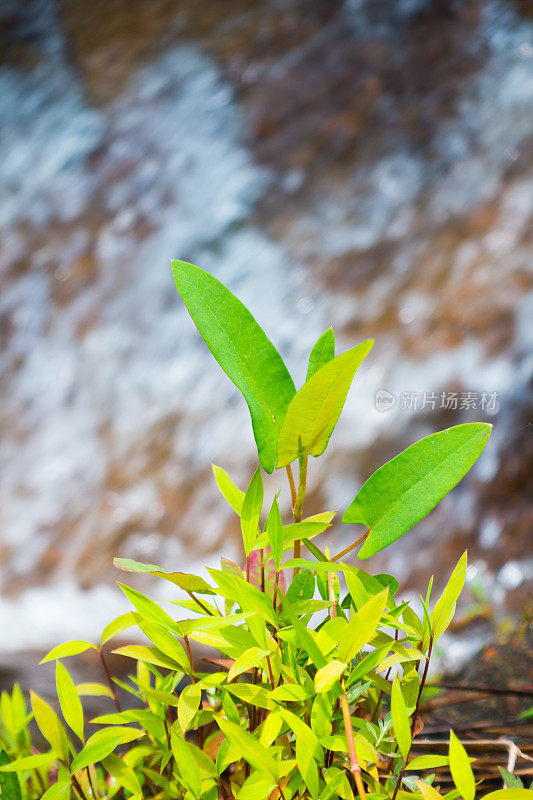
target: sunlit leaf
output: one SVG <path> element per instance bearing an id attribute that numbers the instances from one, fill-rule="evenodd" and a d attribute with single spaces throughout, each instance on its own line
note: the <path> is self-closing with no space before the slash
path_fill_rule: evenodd
<path id="1" fill-rule="evenodd" d="M 253 429 L 260 460 L 266 472 L 271 473 L 275 467 L 277 439 L 289 404 L 295 393 L 294 383 L 279 353 L 248 310 L 226 287 L 210 274 L 195 266 L 182 261 L 172 261 L 172 268 L 176 286 L 203 339 L 222 368 L 244 396 L 251 414 Z"/>
<path id="2" fill-rule="evenodd" d="M 140 783 L 134 771 L 126 764 L 124 760 L 110 753 L 104 760 L 103 765 L 105 769 L 117 782 L 121 786 L 122 786 L 134 795 L 134 797 L 142 797 L 142 791 Z"/>
<path id="3" fill-rule="evenodd" d="M 343 673 L 347 666 L 347 663 L 336 660 L 333 660 L 324 667 L 318 670 L 315 676 L 314 682 L 315 690 L 318 694 L 328 692 Z"/>
<path id="4" fill-rule="evenodd" d="M 98 650 L 95 645 L 89 642 L 80 640 L 75 640 L 64 643 L 52 649 L 39 663 L 43 664 L 52 660 L 80 654 L 90 649 Z"/>
<path id="5" fill-rule="evenodd" d="M 367 526 L 369 533 L 358 555 L 359 558 L 368 558 L 397 540 L 432 510 L 435 505 L 457 484 L 474 463 L 486 446 L 492 426 L 485 423 L 467 423 L 450 428 L 431 435 L 417 442 L 377 470 L 364 484 L 344 514 L 342 521 L 346 523 L 360 523 Z"/>
<path id="6" fill-rule="evenodd" d="M 225 470 L 220 467 L 213 464 L 212 469 L 218 487 L 221 493 L 233 510 L 240 516 L 244 499 L 245 493 L 236 486 Z"/>
<path id="7" fill-rule="evenodd" d="M 433 611 L 430 615 L 430 623 L 431 631 L 434 640 L 437 640 L 447 628 L 454 614 L 457 600 L 463 588 L 466 577 L 467 561 L 467 552 L 465 551 L 459 560 L 441 596 L 437 602 Z"/>
<path id="8" fill-rule="evenodd" d="M 197 682 L 185 687 L 180 694 L 177 708 L 178 722 L 182 732 L 185 734 L 189 728 L 200 706 L 202 693 L 200 685 Z"/>
<path id="9" fill-rule="evenodd" d="M 411 739 L 410 720 L 405 703 L 398 674 L 397 674 L 394 680 L 391 693 L 391 716 L 396 740 L 398 744 L 398 748 L 404 759 L 407 757 L 411 746 Z"/>
<path id="10" fill-rule="evenodd" d="M 464 800 L 474 800 L 475 794 L 475 780 L 469 758 L 464 747 L 453 731 L 450 731 L 449 756 L 450 771 L 455 785 L 462 796 Z"/>
<path id="11" fill-rule="evenodd" d="M 84 741 L 84 719 L 83 710 L 76 687 L 69 673 L 62 663 L 58 660 L 56 663 L 56 687 L 62 713 L 65 721 L 82 742 Z"/>
<path id="12" fill-rule="evenodd" d="M 282 521 L 277 498 L 277 495 L 273 501 L 266 523 L 266 532 L 275 566 L 276 570 L 279 570 L 284 549 L 283 543 L 284 534 Z"/>
<path id="13" fill-rule="evenodd" d="M 54 751 L 64 760 L 68 759 L 69 748 L 66 733 L 57 715 L 50 705 L 32 690 L 30 693 L 32 709 L 35 717 L 35 720 L 42 734 L 49 743 Z"/>
<path id="14" fill-rule="evenodd" d="M 239 675 L 250 670 L 251 668 L 260 666 L 266 656 L 268 656 L 270 651 L 256 647 L 252 647 L 242 653 L 236 661 L 232 665 L 228 672 L 228 681 L 232 680 Z"/>
<path id="15" fill-rule="evenodd" d="M 241 514 L 241 525 L 245 554 L 249 556 L 258 535 L 259 520 L 263 502 L 263 482 L 259 466 L 253 475 L 244 497 Z"/>
<path id="16" fill-rule="evenodd" d="M 349 662 L 359 651 L 364 644 L 368 643 L 373 636 L 378 625 L 385 607 L 388 595 L 388 590 L 384 589 L 378 594 L 372 597 L 354 614 L 353 614 L 340 642 L 338 654 L 340 660 L 344 662 Z"/>
<path id="17" fill-rule="evenodd" d="M 135 622 L 131 613 L 132 612 L 128 612 L 119 616 L 113 620 L 105 627 L 101 637 L 101 647 L 116 636 L 121 634 L 126 630 L 135 625 Z"/>
<path id="18" fill-rule="evenodd" d="M 291 401 L 278 440 L 278 468 L 286 466 L 304 452 L 318 457 L 324 452 L 343 408 L 349 389 L 356 371 L 372 347 L 374 341 L 368 340 L 330 361 L 318 370 L 295 395 Z"/>
<path id="19" fill-rule="evenodd" d="M 253 736 L 243 729 L 238 725 L 220 717 L 216 717 L 216 721 L 222 731 L 229 739 L 241 755 L 256 769 L 260 772 L 268 774 L 275 780 L 277 779 L 278 769 L 276 762 L 270 754 L 268 749 Z"/>

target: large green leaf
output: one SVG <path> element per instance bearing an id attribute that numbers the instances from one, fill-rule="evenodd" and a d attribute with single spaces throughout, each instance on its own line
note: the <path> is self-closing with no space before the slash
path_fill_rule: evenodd
<path id="1" fill-rule="evenodd" d="M 332 328 L 330 327 L 321 335 L 311 350 L 306 378 L 307 382 L 319 369 L 334 358 L 335 350 L 335 336 Z"/>
<path id="2" fill-rule="evenodd" d="M 19 780 L 17 775 L 12 773 L 0 773 L 0 794 L 3 800 L 21 800 L 21 792 Z M 6 751 L 2 749 L 0 752 L 0 767 L 12 763 Z"/>
<path id="3" fill-rule="evenodd" d="M 344 514 L 342 521 L 346 523 L 360 523 L 369 527 L 369 534 L 358 555 L 359 558 L 368 558 L 397 540 L 432 510 L 435 505 L 458 483 L 482 452 L 489 438 L 492 426 L 485 423 L 467 423 L 435 433 L 417 442 L 377 470 L 364 484 Z"/>
<path id="4" fill-rule="evenodd" d="M 391 716 L 395 737 L 401 754 L 405 760 L 411 747 L 411 739 L 410 720 L 405 703 L 398 674 L 397 674 L 394 680 L 391 693 Z"/>
<path id="5" fill-rule="evenodd" d="M 333 359 L 320 368 L 304 385 L 296 394 L 290 402 L 278 440 L 278 468 L 286 466 L 303 453 L 308 453 L 316 457 L 324 452 L 343 408 L 349 389 L 356 371 L 372 347 L 374 340 L 368 340 Z"/>
<path id="6" fill-rule="evenodd" d="M 221 730 L 229 739 L 234 746 L 251 765 L 261 773 L 265 773 L 277 780 L 278 770 L 278 766 L 268 749 L 249 733 L 242 729 L 240 726 L 221 717 L 217 717 L 216 721 Z"/>
<path id="7" fill-rule="evenodd" d="M 191 264 L 176 260 L 171 263 L 177 288 L 203 339 L 222 368 L 245 397 L 251 416 L 253 430 L 261 463 L 266 472 L 271 473 L 275 467 L 277 439 L 289 404 L 295 393 L 294 383 L 279 353 L 249 311 L 226 287 L 210 274 Z"/>

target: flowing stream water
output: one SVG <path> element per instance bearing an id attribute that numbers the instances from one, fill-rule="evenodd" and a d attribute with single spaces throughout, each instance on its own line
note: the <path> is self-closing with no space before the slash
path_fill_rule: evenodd
<path id="1" fill-rule="evenodd" d="M 6 0 L 0 10 L 3 62 L 0 68 L 0 475 L 0 620 L 4 652 L 47 647 L 66 638 L 92 637 L 127 605 L 115 585 L 114 554 L 188 570 L 216 562 L 220 554 L 239 560 L 237 523 L 219 498 L 209 470 L 212 462 L 223 465 L 243 487 L 253 468 L 254 449 L 246 407 L 201 342 L 173 286 L 168 261 L 179 256 L 211 270 L 251 308 L 302 383 L 307 353 L 320 332 L 333 323 L 341 350 L 371 335 L 376 346 L 357 378 L 325 460 L 311 464 L 308 512 L 345 507 L 371 471 L 417 438 L 452 424 L 480 419 L 495 423 L 491 442 L 470 476 L 414 531 L 368 565 L 371 571 L 393 570 L 407 591 L 417 591 L 432 570 L 440 585 L 465 547 L 470 549 L 470 580 L 488 594 L 498 614 L 521 613 L 533 581 L 531 454 L 533 143 L 533 24 L 527 3 L 352 0 L 341 2 L 204 2 L 104 3 Z M 333 550 L 345 547 L 359 532 L 339 524 L 328 535 Z M 393 394 L 393 408 L 376 408 L 376 391 Z M 441 407 L 441 393 L 458 392 L 458 409 Z M 282 489 L 286 511 L 289 496 L 283 479 L 274 474 L 268 490 Z"/>

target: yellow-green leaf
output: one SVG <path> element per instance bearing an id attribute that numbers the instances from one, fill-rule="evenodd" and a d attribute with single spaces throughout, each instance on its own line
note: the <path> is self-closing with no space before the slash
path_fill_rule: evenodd
<path id="1" fill-rule="evenodd" d="M 277 496 L 276 496 L 273 501 L 266 523 L 266 533 L 275 565 L 276 570 L 279 570 L 284 550 L 284 532 Z"/>
<path id="2" fill-rule="evenodd" d="M 340 660 L 347 663 L 353 659 L 363 645 L 368 643 L 373 636 L 380 621 L 388 596 L 388 589 L 385 589 L 372 597 L 352 616 L 339 645 L 338 655 Z"/>
<path id="3" fill-rule="evenodd" d="M 42 734 L 60 758 L 66 761 L 68 759 L 69 749 L 66 732 L 52 707 L 42 698 L 32 691 L 30 691 L 31 703 L 36 722 Z"/>
<path id="4" fill-rule="evenodd" d="M 128 612 L 119 616 L 110 622 L 104 629 L 101 636 L 101 647 L 113 638 L 136 624 L 131 612 Z"/>
<path id="5" fill-rule="evenodd" d="M 343 408 L 349 389 L 356 371 L 372 347 L 374 341 L 368 340 L 333 359 L 320 368 L 304 385 L 296 394 L 290 402 L 278 440 L 278 468 L 286 466 L 305 452 L 317 457 L 324 452 Z"/>
<path id="6" fill-rule="evenodd" d="M 115 780 L 135 797 L 142 798 L 142 791 L 140 783 L 134 771 L 126 764 L 124 760 L 111 753 L 103 761 L 103 767 Z"/>
<path id="7" fill-rule="evenodd" d="M 232 665 L 228 672 L 227 678 L 229 682 L 239 675 L 251 669 L 251 668 L 260 666 L 266 656 L 268 656 L 270 651 L 256 647 L 252 647 L 243 652 L 239 657 Z"/>
<path id="8" fill-rule="evenodd" d="M 221 493 L 233 510 L 240 516 L 244 499 L 245 493 L 235 485 L 225 470 L 218 466 L 213 464 L 212 469 L 218 487 Z"/>
<path id="9" fill-rule="evenodd" d="M 245 553 L 247 557 L 250 553 L 258 536 L 259 521 L 263 502 L 263 482 L 259 466 L 253 475 L 244 497 L 241 513 L 241 527 Z"/>
<path id="10" fill-rule="evenodd" d="M 89 642 L 80 640 L 75 640 L 64 643 L 52 649 L 39 663 L 43 664 L 52 660 L 80 654 L 89 649 L 98 649 L 95 645 Z"/>
<path id="11" fill-rule="evenodd" d="M 394 733 L 398 746 L 400 752 L 404 759 L 408 756 L 411 745 L 410 719 L 406 707 L 401 688 L 400 680 L 397 674 L 392 686 L 391 697 L 391 715 Z"/>
<path id="12" fill-rule="evenodd" d="M 475 794 L 475 780 L 469 758 L 464 747 L 453 731 L 450 731 L 449 756 L 450 769 L 454 783 L 464 800 L 474 800 Z"/>
<path id="13" fill-rule="evenodd" d="M 216 721 L 222 731 L 228 738 L 240 754 L 258 771 L 269 775 L 276 781 L 278 774 L 278 766 L 268 749 L 253 736 L 236 724 L 220 717 L 216 717 Z"/>
<path id="14" fill-rule="evenodd" d="M 178 722 L 181 729 L 184 734 L 186 733 L 199 708 L 201 701 L 201 687 L 197 682 L 184 688 L 179 697 L 178 706 Z"/>
<path id="15" fill-rule="evenodd" d="M 69 673 L 62 663 L 58 660 L 56 663 L 56 687 L 62 713 L 65 721 L 82 742 L 84 741 L 84 719 L 83 710 L 76 687 Z"/>
<path id="16" fill-rule="evenodd" d="M 431 631 L 435 642 L 442 635 L 450 623 L 455 611 L 457 600 L 462 590 L 466 578 L 467 560 L 467 551 L 461 557 L 450 578 L 430 617 Z"/>
<path id="17" fill-rule="evenodd" d="M 333 660 L 324 667 L 318 670 L 315 676 L 314 683 L 316 693 L 324 693 L 329 691 L 340 677 L 346 668 L 347 664 L 341 661 Z"/>

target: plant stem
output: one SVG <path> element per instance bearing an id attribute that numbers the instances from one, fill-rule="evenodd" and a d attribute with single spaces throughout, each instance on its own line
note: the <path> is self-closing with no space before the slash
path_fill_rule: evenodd
<path id="1" fill-rule="evenodd" d="M 362 779 L 360 766 L 357 758 L 348 700 L 344 687 L 344 682 L 342 682 L 342 687 L 343 691 L 341 695 L 341 703 L 346 736 L 348 744 L 350 761 L 350 768 L 354 778 L 360 799 L 361 800 L 366 800 L 366 793 Z"/>
<path id="2" fill-rule="evenodd" d="M 186 590 L 186 592 L 189 596 L 206 614 L 210 616 L 214 616 L 212 612 L 207 608 L 208 607 L 194 595 L 193 592 Z"/>
<path id="3" fill-rule="evenodd" d="M 365 540 L 369 533 L 369 529 L 351 545 L 346 548 L 331 558 L 330 561 L 334 562 L 338 560 L 351 551 Z"/>
<path id="4" fill-rule="evenodd" d="M 330 616 L 333 620 L 333 618 L 337 617 L 337 605 L 334 588 L 334 572 L 328 572 L 327 575 L 328 589 L 329 599 L 333 604 L 330 610 Z"/>
<path id="5" fill-rule="evenodd" d="M 194 673 L 194 665 L 192 657 L 192 654 L 188 637 L 185 633 L 183 638 L 186 646 L 186 650 L 189 663 L 190 667 L 190 675 L 191 683 L 195 683 L 196 681 Z"/>
<path id="6" fill-rule="evenodd" d="M 249 554 L 246 558 L 246 582 L 248 582 L 249 584 L 250 576 L 250 556 Z"/>
<path id="7" fill-rule="evenodd" d="M 122 711 L 114 686 L 111 675 L 105 660 L 102 647 L 98 650 L 102 666 L 117 710 L 119 713 Z"/>
<path id="8" fill-rule="evenodd" d="M 297 494 L 293 474 L 290 464 L 286 466 L 286 470 L 288 477 L 290 487 L 291 495 L 291 499 L 292 507 L 294 508 L 296 501 Z"/>
<path id="9" fill-rule="evenodd" d="M 427 657 L 421 681 L 411 725 L 411 741 L 415 731 L 421 697 L 426 681 L 433 644 L 433 636 L 430 636 L 430 638 Z M 403 762 L 400 772 L 397 779 L 396 784 L 392 798 L 392 800 L 396 800 L 396 799 L 409 758 L 411 747 L 410 747 Z"/>
<path id="10" fill-rule="evenodd" d="M 295 523 L 301 523 L 303 506 L 306 492 L 308 458 L 308 454 L 304 453 L 301 458 L 300 462 L 299 483 L 298 489 L 293 507 L 293 515 Z M 297 538 L 294 542 L 293 556 L 295 559 L 300 557 L 301 549 L 301 541 Z M 293 579 L 298 573 L 298 567 L 295 567 L 293 571 Z"/>

